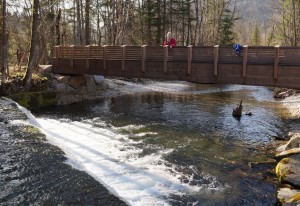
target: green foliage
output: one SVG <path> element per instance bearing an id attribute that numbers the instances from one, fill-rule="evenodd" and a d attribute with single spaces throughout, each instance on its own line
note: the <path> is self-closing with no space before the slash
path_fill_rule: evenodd
<path id="1" fill-rule="evenodd" d="M 225 46 L 229 46 L 233 44 L 236 35 L 233 30 L 234 30 L 234 27 L 235 21 L 239 19 L 240 18 L 235 17 L 234 13 L 230 10 L 229 9 L 225 9 L 225 11 L 222 17 L 221 17 L 219 29 L 218 34 L 218 39 L 219 45 Z"/>
<path id="2" fill-rule="evenodd" d="M 261 42 L 261 37 L 258 25 L 256 25 L 254 31 L 252 40 L 252 44 L 256 46 L 259 46 Z"/>

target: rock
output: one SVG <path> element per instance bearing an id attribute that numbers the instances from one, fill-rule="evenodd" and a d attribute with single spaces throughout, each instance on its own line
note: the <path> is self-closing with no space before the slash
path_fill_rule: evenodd
<path id="1" fill-rule="evenodd" d="M 94 76 L 94 80 L 96 84 L 101 85 L 103 84 L 105 79 L 104 76 L 98 75 L 94 75 L 93 78 Z"/>
<path id="2" fill-rule="evenodd" d="M 61 76 L 57 78 L 58 82 L 68 84 L 71 79 L 71 77 L 69 76 Z"/>
<path id="3" fill-rule="evenodd" d="M 93 76 L 89 75 L 85 75 L 86 85 L 87 92 L 91 94 L 95 94 L 96 92 L 96 86 Z"/>
<path id="4" fill-rule="evenodd" d="M 239 105 L 235 108 L 233 110 L 232 115 L 235 117 L 240 118 L 242 114 L 243 107 L 242 104 L 242 100 L 241 100 Z"/>
<path id="5" fill-rule="evenodd" d="M 300 154 L 300 148 L 295 148 L 287 150 L 286 150 L 278 154 L 276 154 L 276 158 L 283 158 L 291 156 L 291 155 Z"/>
<path id="6" fill-rule="evenodd" d="M 282 152 L 286 150 L 290 150 L 291 149 L 300 147 L 300 138 L 297 134 L 297 136 L 295 135 L 292 137 L 291 138 L 287 144 L 283 145 L 276 149 L 278 153 L 279 152 Z"/>
<path id="7" fill-rule="evenodd" d="M 285 182 L 297 187 L 300 187 L 300 154 L 297 154 L 283 159 L 277 164 L 276 169 L 276 174 L 280 182 Z"/>
<path id="8" fill-rule="evenodd" d="M 69 85 L 74 88 L 76 89 L 85 84 L 86 82 L 86 80 L 84 76 L 76 76 L 72 77 L 70 81 L 68 82 L 68 86 Z"/>
<path id="9" fill-rule="evenodd" d="M 299 198 L 297 201 L 297 198 L 300 194 L 300 190 L 293 189 L 287 188 L 280 188 L 277 193 L 277 196 L 282 205 L 289 206 L 295 205 L 293 206 L 295 206 L 300 204 Z"/>
<path id="10" fill-rule="evenodd" d="M 286 150 L 287 150 L 295 148 L 299 148 L 300 146 L 300 137 L 294 137 L 287 143 Z"/>
<path id="11" fill-rule="evenodd" d="M 52 73 L 52 65 L 39 65 L 38 68 L 39 72 L 44 73 Z"/>
<path id="12" fill-rule="evenodd" d="M 69 85 L 62 83 L 55 83 L 53 86 L 56 92 L 67 93 L 71 93 L 76 91 L 74 88 L 69 86 Z"/>

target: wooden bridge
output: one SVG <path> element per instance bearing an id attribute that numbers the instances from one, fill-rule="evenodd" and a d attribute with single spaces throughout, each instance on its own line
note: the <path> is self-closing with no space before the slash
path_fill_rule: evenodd
<path id="1" fill-rule="evenodd" d="M 163 80 L 180 80 L 198 83 L 209 83 L 232 84 L 270 86 L 300 89 L 300 47 L 282 47 L 244 46 L 240 55 L 235 54 L 232 47 L 226 47 L 218 46 L 201 46 L 173 47 L 173 48 L 154 46 L 72 46 L 68 47 L 58 46 L 55 47 L 55 55 L 52 60 L 53 68 L 53 73 L 68 74 L 88 74 L 110 76 L 134 78 L 145 78 Z"/>

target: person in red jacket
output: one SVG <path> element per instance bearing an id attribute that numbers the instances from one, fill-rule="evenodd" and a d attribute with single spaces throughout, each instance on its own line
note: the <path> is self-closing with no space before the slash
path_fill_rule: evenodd
<path id="1" fill-rule="evenodd" d="M 163 45 L 166 46 L 167 45 L 171 48 L 175 46 L 176 46 L 176 42 L 174 38 L 172 36 L 170 31 L 169 33 L 168 31 L 167 36 L 166 40 L 165 40 Z"/>

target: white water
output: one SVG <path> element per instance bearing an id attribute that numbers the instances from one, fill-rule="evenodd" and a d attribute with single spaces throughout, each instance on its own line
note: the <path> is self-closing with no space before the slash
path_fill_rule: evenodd
<path id="1" fill-rule="evenodd" d="M 108 126 L 98 118 L 93 119 L 80 122 L 63 119 L 59 120 L 55 119 L 36 118 L 26 109 L 18 105 L 21 110 L 29 116 L 29 123 L 39 128 L 46 135 L 47 139 L 50 143 L 59 147 L 65 152 L 68 159 L 66 163 L 79 170 L 85 171 L 108 188 L 113 194 L 119 197 L 130 205 L 142 206 L 165 205 L 170 205 L 168 198 L 169 194 L 182 196 L 186 194 L 205 193 L 206 195 L 211 192 L 218 190 L 220 194 L 228 187 L 218 188 L 214 186 L 217 180 L 208 174 L 202 174 L 210 179 L 215 179 L 211 183 L 212 187 L 206 184 L 204 189 L 201 185 L 193 186 L 181 182 L 180 179 L 188 176 L 177 171 L 174 166 L 166 166 L 163 156 L 173 151 L 171 150 L 162 150 L 157 153 L 145 156 L 138 156 L 143 151 L 134 146 L 140 142 L 131 140 L 125 135 L 119 133 L 119 131 L 139 129 L 143 125 L 130 125 L 119 128 Z M 156 133 L 149 132 L 136 134 L 137 136 L 152 135 L 156 135 Z M 23 121 L 15 121 L 14 124 L 19 124 Z M 198 204 L 196 202 L 191 204 Z"/>
<path id="2" fill-rule="evenodd" d="M 141 157 L 137 157 L 142 151 L 134 146 L 138 142 L 133 142 L 125 136 L 117 133 L 118 128 L 109 129 L 105 128 L 93 127 L 92 124 L 77 122 L 61 121 L 50 119 L 43 119 L 37 118 L 38 126 L 46 134 L 49 141 L 63 149 L 69 159 L 68 163 L 78 169 L 86 171 L 96 179 L 108 187 L 114 194 L 119 196 L 131 205 L 169 205 L 166 199 L 169 194 L 183 195 L 185 193 L 190 193 L 199 192 L 202 188 L 181 183 L 179 178 L 185 175 L 174 171 L 174 169 L 166 166 L 163 162 L 163 156 L 172 151 L 160 151 L 159 153 Z M 132 125 L 127 128 L 132 128 Z"/>
<path id="3" fill-rule="evenodd" d="M 180 179 L 188 179 L 192 180 L 193 176 L 188 176 L 176 170 L 176 165 L 172 165 L 165 161 L 165 156 L 173 151 L 171 150 L 163 150 L 144 156 L 140 155 L 143 151 L 136 145 L 140 143 L 132 140 L 126 135 L 122 134 L 122 131 L 127 131 L 136 130 L 147 125 L 129 125 L 117 128 L 107 124 L 99 118 L 89 119 L 79 122 L 66 119 L 54 119 L 36 118 L 23 108 L 20 108 L 30 116 L 31 123 L 41 129 L 46 135 L 49 142 L 59 147 L 65 152 L 68 159 L 67 163 L 77 169 L 85 171 L 107 187 L 113 193 L 131 205 L 170 205 L 168 199 L 170 195 L 179 195 L 198 194 L 209 195 L 211 190 L 217 190 L 220 196 L 228 187 L 215 187 L 218 180 L 208 174 L 202 174 L 202 176 L 214 181 L 209 184 L 204 186 L 200 185 L 192 186 L 187 183 L 180 182 Z M 183 92 L 188 86 L 179 82 L 170 84 L 160 83 L 156 83 L 146 87 L 146 90 L 170 92 Z M 154 132 L 144 133 L 135 134 L 138 138 L 147 135 L 160 135 Z M 232 87 L 231 90 L 236 87 Z"/>

